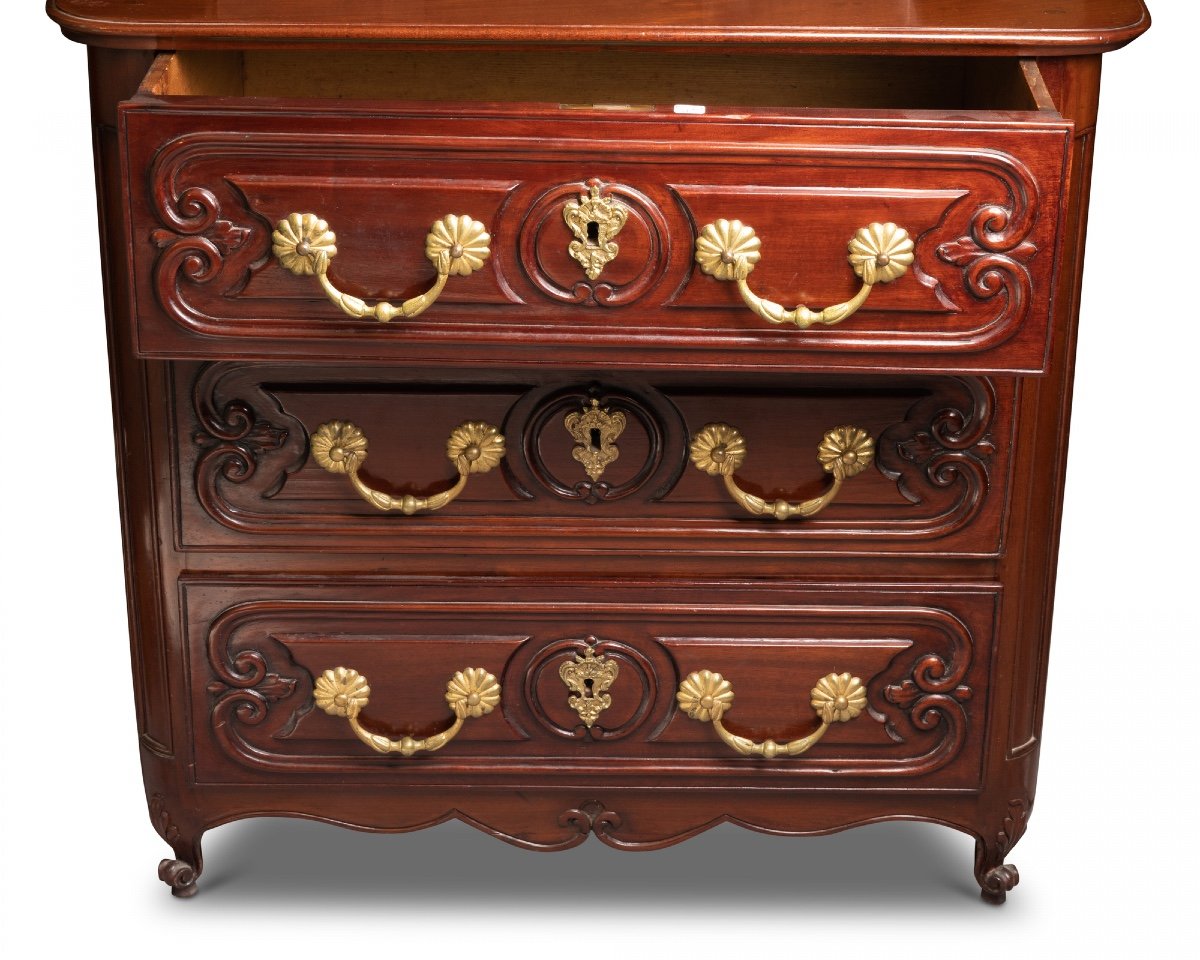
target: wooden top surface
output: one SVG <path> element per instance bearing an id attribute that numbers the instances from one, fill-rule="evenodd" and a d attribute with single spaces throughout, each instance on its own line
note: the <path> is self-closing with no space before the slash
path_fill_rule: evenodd
<path id="1" fill-rule="evenodd" d="M 1148 28 L 1150 20 L 1142 0 L 754 0 L 591 0 L 495 0 L 492 4 L 473 0 L 47 0 L 47 11 L 71 38 L 98 45 L 166 48 L 313 44 L 332 40 L 382 44 L 399 42 L 534 43 L 598 42 L 675 44 L 766 43 L 804 49 L 830 48 L 858 52 L 930 52 L 1020 55 L 1090 53 L 1120 47 Z"/>

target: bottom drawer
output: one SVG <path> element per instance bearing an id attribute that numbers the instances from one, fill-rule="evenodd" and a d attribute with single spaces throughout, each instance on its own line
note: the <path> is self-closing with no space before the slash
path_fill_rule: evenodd
<path id="1" fill-rule="evenodd" d="M 992 585 L 816 588 L 594 583 L 532 584 L 498 580 L 272 585 L 204 580 L 184 582 L 198 782 L 251 783 L 330 778 L 425 783 L 543 784 L 552 781 L 645 785 L 649 777 L 689 782 L 827 787 L 833 781 L 880 787 L 977 789 L 981 778 L 988 680 L 999 588 Z"/>

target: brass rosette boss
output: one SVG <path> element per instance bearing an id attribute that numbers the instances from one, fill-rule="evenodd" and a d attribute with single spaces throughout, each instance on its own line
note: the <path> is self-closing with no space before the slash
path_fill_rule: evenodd
<path id="1" fill-rule="evenodd" d="M 827 432 L 818 447 L 817 458 L 823 469 L 833 477 L 833 484 L 822 496 L 799 502 L 778 499 L 769 501 L 740 489 L 733 476 L 745 461 L 748 453 L 746 441 L 740 431 L 724 422 L 708 423 L 694 434 L 689 445 L 690 460 L 698 469 L 711 476 L 720 476 L 731 497 L 745 509 L 756 516 L 770 516 L 778 520 L 811 517 L 825 508 L 837 497 L 844 482 L 866 470 L 874 458 L 874 441 L 864 429 L 849 425 L 839 426 Z"/>
<path id="2" fill-rule="evenodd" d="M 441 509 L 459 496 L 471 475 L 485 473 L 497 466 L 505 454 L 505 439 L 496 427 L 480 421 L 467 421 L 455 427 L 446 443 L 445 454 L 455 465 L 460 477 L 452 487 L 440 493 L 426 497 L 407 495 L 395 497 L 370 487 L 359 477 L 359 471 L 368 454 L 367 439 L 360 428 L 351 422 L 334 420 L 321 424 L 311 436 L 310 447 L 314 460 L 329 473 L 346 475 L 363 500 L 382 511 L 399 511 L 405 515 Z"/>
<path id="3" fill-rule="evenodd" d="M 291 213 L 277 224 L 272 236 L 272 252 L 282 266 L 298 276 L 315 276 L 330 301 L 351 317 L 387 322 L 397 317 L 411 319 L 421 314 L 438 299 L 450 276 L 467 276 L 480 268 L 490 255 L 490 236 L 483 224 L 466 215 L 448 215 L 434 223 L 426 237 L 425 254 L 437 271 L 435 283 L 428 291 L 405 301 L 397 307 L 383 300 L 371 306 L 363 300 L 341 291 L 328 279 L 329 262 L 337 254 L 336 237 L 326 221 L 312 213 Z"/>
<path id="4" fill-rule="evenodd" d="M 810 692 L 810 704 L 820 721 L 818 729 L 805 737 L 781 743 L 771 739 L 759 742 L 732 733 L 723 726 L 722 717 L 732 708 L 734 697 L 732 684 L 719 673 L 703 670 L 690 674 L 680 685 L 676 698 L 680 707 L 691 719 L 711 723 L 720 738 L 740 755 L 771 759 L 797 756 L 806 752 L 822 738 L 833 723 L 848 722 L 862 713 L 866 706 L 866 690 L 860 679 L 848 673 L 831 673 L 820 679 Z"/>
<path id="5" fill-rule="evenodd" d="M 695 243 L 695 259 L 702 272 L 718 280 L 735 282 L 744 302 L 755 314 L 773 324 L 793 324 L 802 330 L 815 324 L 834 325 L 852 315 L 864 304 L 875 285 L 889 283 L 901 277 L 914 262 L 914 244 L 907 231 L 893 223 L 873 223 L 858 229 L 848 243 L 848 263 L 863 283 L 857 294 L 847 301 L 814 311 L 803 305 L 790 309 L 758 296 L 749 288 L 748 277 L 761 258 L 762 243 L 753 228 L 739 221 L 719 219 L 703 227 Z"/>
<path id="6" fill-rule="evenodd" d="M 451 726 L 442 732 L 420 739 L 406 736 L 397 741 L 368 731 L 359 722 L 359 714 L 369 703 L 370 687 L 366 678 L 354 669 L 340 666 L 326 671 L 314 683 L 314 700 L 317 706 L 330 715 L 347 719 L 352 730 L 363 743 L 380 753 L 398 753 L 407 758 L 419 752 L 432 752 L 442 748 L 459 733 L 466 719 L 480 717 L 490 713 L 499 704 L 501 688 L 494 675 L 482 668 L 467 668 L 454 674 L 447 684 L 445 699 L 456 717 Z"/>

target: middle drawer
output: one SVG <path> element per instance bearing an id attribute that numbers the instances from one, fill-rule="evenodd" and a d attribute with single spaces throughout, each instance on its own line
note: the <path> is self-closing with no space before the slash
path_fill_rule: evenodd
<path id="1" fill-rule="evenodd" d="M 555 376 L 443 371 L 436 382 L 402 369 L 233 364 L 172 365 L 179 547 L 190 550 L 283 549 L 348 553 L 605 554 L 877 554 L 883 552 L 993 558 L 1002 554 L 1014 438 L 1012 380 L 963 377 L 749 377 L 745 375 Z"/>

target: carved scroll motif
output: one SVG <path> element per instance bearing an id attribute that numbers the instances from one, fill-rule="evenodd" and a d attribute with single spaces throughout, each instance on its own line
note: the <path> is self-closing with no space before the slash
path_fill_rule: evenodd
<path id="1" fill-rule="evenodd" d="M 192 156 L 195 146 L 187 137 L 158 153 L 150 174 L 151 200 L 162 226 L 151 231 L 149 238 L 160 251 L 154 269 L 154 286 L 160 305 L 174 317 L 188 324 L 192 318 L 191 310 L 181 300 L 177 288 L 180 279 L 195 284 L 209 284 L 225 271 L 226 259 L 246 247 L 256 229 L 222 217 L 220 201 L 213 190 L 197 185 L 183 186 L 181 182 L 182 171 Z M 224 293 L 235 293 L 250 275 L 249 269 L 240 272 Z"/>
<path id="2" fill-rule="evenodd" d="M 197 497 L 208 513 L 223 524 L 238 529 L 262 519 L 261 512 L 254 508 L 255 501 L 271 498 L 281 489 L 288 475 L 302 468 L 307 457 L 307 434 L 299 421 L 285 413 L 278 401 L 262 387 L 253 365 L 219 363 L 203 367 L 192 388 L 192 403 L 198 428 L 192 439 L 201 451 L 194 472 Z M 226 484 L 245 489 L 232 502 Z"/>
<path id="3" fill-rule="evenodd" d="M 962 269 L 965 290 L 978 300 L 990 300 L 1002 295 L 1008 301 L 996 318 L 996 323 L 1019 321 L 1030 309 L 1033 282 L 1027 263 L 1039 250 L 1028 238 L 1036 222 L 1039 202 L 1037 181 L 1021 162 L 1005 155 L 1002 163 L 994 161 L 993 168 L 1009 188 L 1008 203 L 996 202 L 980 205 L 972 216 L 967 234 L 939 245 L 936 252 L 939 259 Z"/>
<path id="4" fill-rule="evenodd" d="M 948 388 L 919 401 L 908 412 L 904 421 L 886 429 L 878 438 L 876 460 L 880 473 L 895 482 L 900 493 L 912 504 L 949 500 L 947 507 L 939 516 L 946 532 L 962 527 L 984 507 L 990 483 L 990 463 L 998 449 L 994 434 L 998 410 L 994 384 L 988 379 L 963 378 L 949 382 Z"/>

